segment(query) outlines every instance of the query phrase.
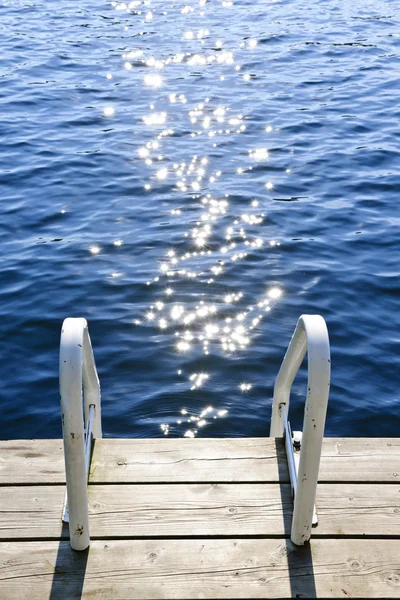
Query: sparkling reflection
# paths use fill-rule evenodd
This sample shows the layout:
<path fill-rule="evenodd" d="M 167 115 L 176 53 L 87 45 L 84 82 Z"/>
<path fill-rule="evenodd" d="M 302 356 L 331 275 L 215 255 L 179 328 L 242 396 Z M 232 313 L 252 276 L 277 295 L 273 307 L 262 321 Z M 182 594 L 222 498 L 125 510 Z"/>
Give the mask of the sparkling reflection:
<path fill-rule="evenodd" d="M 163 80 L 161 76 L 157 74 L 146 74 L 144 78 L 144 82 L 146 86 L 154 87 L 156 88 L 161 86 L 163 82 Z"/>
<path fill-rule="evenodd" d="M 109 106 L 103 109 L 103 115 L 106 117 L 111 117 L 115 114 L 115 110 L 113 107 Z"/>
<path fill-rule="evenodd" d="M 139 19 L 141 31 L 121 55 L 121 74 L 143 90 L 143 106 L 136 122 L 133 162 L 142 180 L 143 197 L 159 200 L 160 212 L 166 232 L 161 239 L 164 245 L 146 282 L 147 306 L 135 322 L 168 347 L 177 367 L 174 371 L 183 392 L 193 396 L 193 407 L 203 402 L 204 408 L 196 411 L 188 404 L 177 417 L 159 425 L 163 435 L 178 434 L 193 438 L 217 420 L 230 414 L 225 406 L 213 407 L 207 403 L 207 392 L 212 391 L 219 374 L 213 374 L 213 366 L 234 359 L 238 365 L 259 335 L 265 335 L 264 321 L 273 317 L 274 307 L 284 298 L 284 287 L 270 275 L 270 263 L 281 252 L 279 236 L 271 223 L 270 215 L 273 191 L 281 180 L 274 169 L 273 183 L 265 173 L 274 160 L 273 138 L 276 132 L 272 115 L 259 127 L 258 144 L 254 144 L 255 119 L 238 108 L 234 93 L 227 95 L 226 90 L 242 89 L 251 90 L 257 80 L 257 73 L 249 70 L 260 48 L 258 39 L 244 36 L 235 43 L 212 30 L 207 14 L 216 7 L 205 0 L 162 6 L 150 0 L 128 2 L 113 2 L 114 9 Z M 176 27 L 174 50 L 166 54 L 152 42 L 151 35 L 161 31 L 162 20 Z M 260 282 L 259 294 L 246 288 L 246 277 L 257 261 L 265 262 L 265 281 Z M 247 381 L 236 380 L 230 384 L 231 395 L 251 392 L 252 384 Z M 202 77 L 210 87 L 207 97 L 201 97 L 198 87 L 192 83 Z M 231 196 L 227 191 L 240 188 L 245 179 L 253 194 L 249 197 L 238 192 Z M 218 7 L 231 18 L 234 1 L 220 0 Z M 105 117 L 112 117 L 116 110 L 109 105 L 102 110 Z M 98 254 L 101 248 L 91 245 L 90 254 Z M 291 172 L 286 165 L 279 176 L 284 177 Z M 117 74 L 107 72 L 106 79 L 116 79 Z M 114 246 L 119 247 L 123 241 L 115 240 Z M 183 367 L 190 363 L 190 373 Z"/>

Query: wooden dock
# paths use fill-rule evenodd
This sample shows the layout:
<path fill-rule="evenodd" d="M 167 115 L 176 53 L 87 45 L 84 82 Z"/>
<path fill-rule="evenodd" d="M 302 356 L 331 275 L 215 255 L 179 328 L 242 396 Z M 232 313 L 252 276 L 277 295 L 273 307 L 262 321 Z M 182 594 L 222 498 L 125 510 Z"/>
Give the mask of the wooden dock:
<path fill-rule="evenodd" d="M 400 439 L 354 439 L 324 438 L 316 505 L 320 524 L 313 530 L 311 543 L 296 548 L 290 541 L 292 503 L 285 451 L 282 439 L 264 438 L 237 438 L 232 439 L 97 439 L 94 443 L 89 482 L 90 550 L 78 553 L 70 550 L 68 529 L 61 521 L 65 484 L 62 440 L 20 440 L 0 442 L 0 600 L 112 600 L 176 598 L 400 598 Z"/>

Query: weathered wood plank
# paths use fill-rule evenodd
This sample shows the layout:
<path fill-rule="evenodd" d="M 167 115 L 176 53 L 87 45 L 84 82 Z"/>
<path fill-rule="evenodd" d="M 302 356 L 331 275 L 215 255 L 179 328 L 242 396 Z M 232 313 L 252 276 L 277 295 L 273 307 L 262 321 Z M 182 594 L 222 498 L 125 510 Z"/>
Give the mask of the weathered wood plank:
<path fill-rule="evenodd" d="M 194 482 L 198 481 L 221 482 L 249 481 L 258 482 L 288 482 L 287 465 L 282 440 L 266 438 L 203 439 L 109 439 L 95 440 L 90 481 L 94 483 L 177 482 Z M 400 477 L 400 439 L 324 438 L 319 481 L 398 482 Z M 0 485 L 61 483 L 65 482 L 62 440 L 18 440 L 14 441 L 0 441 Z"/>
<path fill-rule="evenodd" d="M 395 483 L 400 481 L 400 438 L 325 438 L 323 445 L 319 481 L 376 482 L 391 482 Z"/>
<path fill-rule="evenodd" d="M 20 440 L 0 441 L 0 485 L 9 485 L 23 483 L 53 483 L 65 482 L 65 478 L 63 444 L 62 440 L 49 439 L 51 440 Z"/>
<path fill-rule="evenodd" d="M 287 480 L 288 476 L 284 448 L 281 440 L 268 438 L 198 439 L 107 439 L 95 440 L 91 468 L 90 481 L 95 483 L 110 482 L 201 481 L 270 481 Z M 19 440 L 17 441 L 0 441 L 0 484 L 38 483 L 64 483 L 65 479 L 62 440 Z"/>
<path fill-rule="evenodd" d="M 289 533 L 292 513 L 292 501 L 289 485 L 265 484 L 246 485 L 240 484 L 154 484 L 142 485 L 89 485 L 89 501 L 90 533 L 92 537 L 104 537 L 177 536 L 254 535 L 261 534 L 272 535 Z M 61 515 L 65 490 L 60 486 L 0 487 L 0 539 L 32 539 L 68 537 L 68 529 L 61 526 Z"/>
<path fill-rule="evenodd" d="M 400 536 L 400 484 L 359 484 L 355 483 L 331 484 L 320 483 L 317 488 L 316 506 L 319 520 L 318 526 L 312 530 L 312 536 L 325 535 L 339 536 L 343 535 L 350 536 L 370 535 L 379 536 Z"/>
<path fill-rule="evenodd" d="M 282 441 L 271 438 L 250 438 L 218 439 L 197 438 L 193 439 L 139 439 L 111 439 L 105 444 L 96 440 L 93 452 L 90 480 L 94 483 L 101 482 L 192 482 L 201 481 L 224 482 L 247 481 L 288 481 L 288 475 L 285 451 Z"/>
<path fill-rule="evenodd" d="M 96 441 L 93 457 L 91 473 L 91 482 L 97 482 L 184 481 L 213 481 L 217 482 L 242 481 L 276 481 L 289 482 L 285 453 L 282 440 L 267 438 L 232 438 L 234 439 L 144 440 L 108 440 Z M 325 438 L 323 446 L 320 471 L 320 481 L 398 482 L 400 475 L 400 439 Z"/>
<path fill-rule="evenodd" d="M 9 487 L 1 486 L 0 491 L 0 539 L 26 539 L 39 540 L 43 538 L 68 539 L 68 526 L 64 527 L 61 519 L 65 492 L 65 486 L 25 486 Z"/>
<path fill-rule="evenodd" d="M 289 484 L 158 484 L 134 485 L 89 485 L 90 532 L 92 537 L 131 537 L 152 536 L 156 537 L 201 536 L 249 536 L 254 535 L 277 536 L 289 535 L 292 518 L 292 502 Z M 343 535 L 400 536 L 400 486 L 393 484 L 374 485 L 368 484 L 319 484 L 317 492 L 317 505 L 319 524 L 312 532 L 313 537 L 330 535 L 337 536 Z M 0 539 L 19 539 L 68 538 L 68 528 L 62 528 L 61 515 L 65 489 L 61 486 L 0 487 Z"/>
<path fill-rule="evenodd" d="M 18 543 L 0 543 L 0 586 L 2 598 L 9 600 L 78 599 L 113 600 L 123 598 L 127 600 L 172 598 L 176 599 L 203 598 L 347 598 L 400 598 L 400 540 L 314 540 L 311 544 L 299 549 L 286 540 L 152 540 L 92 542 L 89 552 L 77 553 L 70 550 L 68 542 Z"/>

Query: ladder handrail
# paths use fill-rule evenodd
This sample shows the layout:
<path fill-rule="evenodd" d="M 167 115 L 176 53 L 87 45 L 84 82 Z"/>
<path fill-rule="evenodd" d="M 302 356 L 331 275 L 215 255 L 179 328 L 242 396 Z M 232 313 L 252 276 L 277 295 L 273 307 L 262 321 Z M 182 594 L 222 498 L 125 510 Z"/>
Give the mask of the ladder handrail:
<path fill-rule="evenodd" d="M 101 421 L 100 386 L 86 320 L 82 318 L 66 318 L 62 327 L 60 346 L 60 390 L 66 478 L 68 499 L 70 542 L 72 548 L 76 550 L 84 550 L 90 545 L 88 507 L 87 476 L 85 450 L 85 428 L 89 422 L 89 413 L 93 414 L 91 426 L 93 438 L 102 438 Z"/>
<path fill-rule="evenodd" d="M 308 389 L 304 413 L 303 432 L 292 525 L 291 538 L 296 545 L 302 545 L 310 539 L 318 476 L 330 384 L 330 350 L 328 333 L 325 321 L 321 315 L 302 315 L 299 319 L 275 382 L 270 433 L 270 437 L 282 437 L 284 433 L 284 416 L 280 406 L 285 405 L 286 415 L 288 413 L 291 387 L 307 351 L 308 353 Z"/>

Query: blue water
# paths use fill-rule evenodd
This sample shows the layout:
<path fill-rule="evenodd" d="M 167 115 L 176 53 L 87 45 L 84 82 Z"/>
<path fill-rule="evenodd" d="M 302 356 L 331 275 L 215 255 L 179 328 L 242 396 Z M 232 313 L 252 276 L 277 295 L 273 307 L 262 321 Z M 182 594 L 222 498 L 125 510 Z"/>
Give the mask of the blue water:
<path fill-rule="evenodd" d="M 326 434 L 349 436 L 397 436 L 399 431 L 399 326 L 400 152 L 398 84 L 400 15 L 395 2 L 387 0 L 194 1 L 173 3 L 156 0 L 129 3 L 8 0 L 0 8 L 2 59 L 0 66 L 0 181 L 2 206 L 0 311 L 1 438 L 61 436 L 58 382 L 58 350 L 62 319 L 72 315 L 88 319 L 102 390 L 104 432 L 110 436 L 255 436 L 268 434 L 273 383 L 296 322 L 301 313 L 321 313 L 327 321 L 331 340 L 332 380 Z M 304 368 L 293 386 L 291 413 L 294 424 L 299 426 L 306 384 Z"/>

